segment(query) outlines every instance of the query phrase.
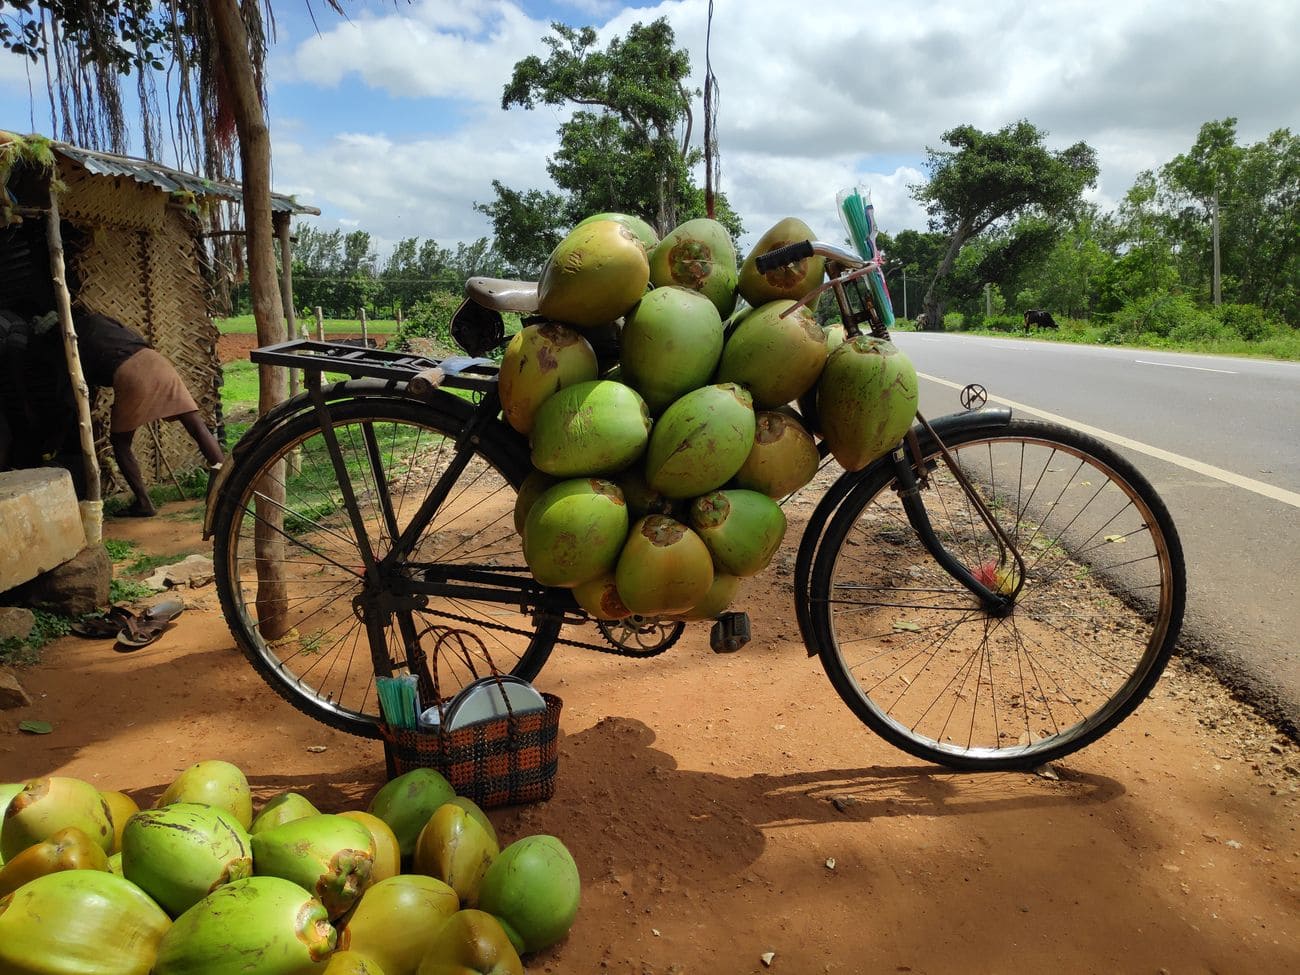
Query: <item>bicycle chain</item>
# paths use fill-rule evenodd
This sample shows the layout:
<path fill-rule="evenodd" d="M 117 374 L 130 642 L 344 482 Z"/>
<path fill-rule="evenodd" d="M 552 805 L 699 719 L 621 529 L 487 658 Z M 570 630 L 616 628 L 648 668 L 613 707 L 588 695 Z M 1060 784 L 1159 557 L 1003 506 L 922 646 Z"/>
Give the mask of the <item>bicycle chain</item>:
<path fill-rule="evenodd" d="M 615 644 L 609 636 L 605 636 L 607 644 L 592 643 L 568 639 L 558 635 L 554 638 L 556 643 L 613 655 L 642 659 L 660 655 L 672 646 L 675 640 L 653 649 L 639 649 L 635 650 Z M 444 611 L 425 608 L 418 612 L 434 615 L 485 628 L 527 636 L 533 636 L 532 631 L 486 621 Z"/>

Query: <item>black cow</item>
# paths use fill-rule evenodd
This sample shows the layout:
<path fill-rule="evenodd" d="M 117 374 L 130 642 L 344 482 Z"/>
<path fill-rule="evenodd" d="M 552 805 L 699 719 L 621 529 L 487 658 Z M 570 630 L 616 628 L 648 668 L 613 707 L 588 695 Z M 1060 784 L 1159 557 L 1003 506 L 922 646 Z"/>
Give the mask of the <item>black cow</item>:
<path fill-rule="evenodd" d="M 1058 324 L 1053 317 L 1048 311 L 1039 309 L 1029 309 L 1024 314 L 1024 323 L 1025 331 L 1028 332 L 1032 326 L 1043 328 L 1058 328 Z"/>

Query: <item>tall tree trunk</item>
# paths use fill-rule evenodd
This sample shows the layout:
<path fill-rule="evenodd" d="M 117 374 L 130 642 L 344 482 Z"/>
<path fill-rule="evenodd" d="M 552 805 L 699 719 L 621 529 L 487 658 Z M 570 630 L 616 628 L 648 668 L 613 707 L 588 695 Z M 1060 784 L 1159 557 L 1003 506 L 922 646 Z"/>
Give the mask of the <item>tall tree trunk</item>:
<path fill-rule="evenodd" d="M 208 0 L 218 45 L 218 52 L 227 80 L 239 141 L 242 174 L 243 204 L 250 290 L 259 346 L 283 342 L 285 334 L 282 302 L 276 275 L 274 236 L 271 203 L 269 130 L 255 75 L 248 35 L 237 0 Z M 254 543 L 258 579 L 257 606 L 259 630 L 267 642 L 283 637 L 289 629 L 286 612 L 287 592 L 283 576 L 284 536 L 281 530 L 285 496 L 284 471 L 272 471 L 258 486 L 257 514 Z M 282 367 L 259 366 L 259 412 L 263 414 L 286 398 L 286 377 Z"/>
<path fill-rule="evenodd" d="M 963 222 L 955 229 L 947 250 L 941 263 L 930 283 L 923 299 L 922 310 L 925 317 L 925 331 L 943 331 L 942 310 L 936 298 L 938 284 L 950 274 L 962 246 L 969 235 L 969 227 Z"/>

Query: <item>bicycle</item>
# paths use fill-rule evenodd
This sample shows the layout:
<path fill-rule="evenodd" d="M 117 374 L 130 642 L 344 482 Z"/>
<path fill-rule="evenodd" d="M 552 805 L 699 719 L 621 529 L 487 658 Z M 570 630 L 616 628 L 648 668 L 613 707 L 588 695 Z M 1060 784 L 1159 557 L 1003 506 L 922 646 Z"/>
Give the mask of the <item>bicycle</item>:
<path fill-rule="evenodd" d="M 801 637 L 851 711 L 884 739 L 919 758 L 965 770 L 1029 769 L 1074 752 L 1108 732 L 1136 708 L 1159 678 L 1179 634 L 1185 600 L 1184 560 L 1172 518 L 1149 482 L 1124 458 L 1090 436 L 992 407 L 917 422 L 902 443 L 861 471 L 840 474 L 819 500 L 798 544 L 793 589 Z M 645 658 L 667 651 L 684 630 L 681 621 L 635 619 L 579 630 L 591 622 L 569 591 L 536 584 L 524 563 L 514 517 L 516 494 L 530 470 L 528 443 L 502 420 L 490 351 L 504 340 L 501 312 L 535 312 L 535 284 L 472 278 L 452 332 L 469 356 L 439 359 L 300 339 L 257 350 L 252 360 L 304 370 L 306 391 L 258 420 L 237 444 L 214 484 L 204 528 L 212 536 L 220 602 L 239 646 L 264 679 L 293 706 L 333 727 L 365 737 L 381 735 L 375 677 L 413 670 L 431 631 L 469 630 L 505 671 L 533 680 L 557 645 Z M 772 267 L 816 253 L 824 258 L 846 329 L 889 337 L 878 307 L 862 284 L 871 264 L 835 245 L 809 240 L 764 256 Z M 733 650 L 747 636 L 743 613 L 715 625 L 714 649 Z M 443 665 L 452 686 L 480 676 L 484 663 L 466 651 Z M 350 377 L 326 384 L 325 373 Z"/>

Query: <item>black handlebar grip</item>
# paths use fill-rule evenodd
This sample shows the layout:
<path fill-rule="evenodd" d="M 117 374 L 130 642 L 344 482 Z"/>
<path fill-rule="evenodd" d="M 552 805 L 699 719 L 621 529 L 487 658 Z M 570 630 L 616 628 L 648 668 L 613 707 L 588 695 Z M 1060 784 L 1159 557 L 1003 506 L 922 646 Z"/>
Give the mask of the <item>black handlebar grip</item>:
<path fill-rule="evenodd" d="M 761 273 L 766 273 L 779 267 L 813 256 L 814 250 L 811 241 L 801 241 L 777 248 L 757 257 L 755 263 L 756 269 Z"/>

